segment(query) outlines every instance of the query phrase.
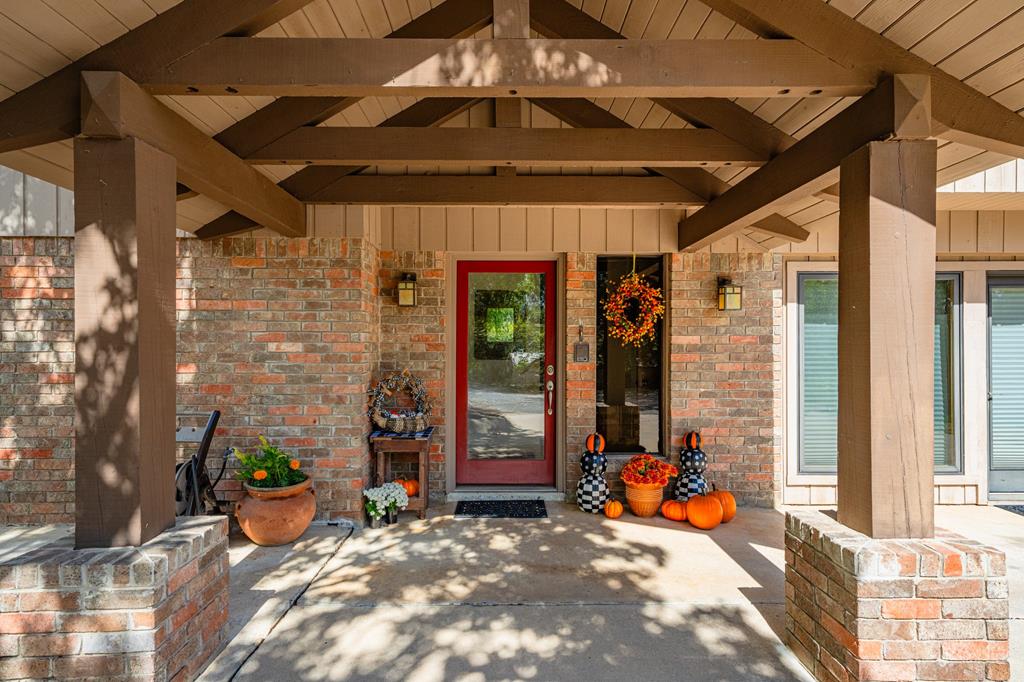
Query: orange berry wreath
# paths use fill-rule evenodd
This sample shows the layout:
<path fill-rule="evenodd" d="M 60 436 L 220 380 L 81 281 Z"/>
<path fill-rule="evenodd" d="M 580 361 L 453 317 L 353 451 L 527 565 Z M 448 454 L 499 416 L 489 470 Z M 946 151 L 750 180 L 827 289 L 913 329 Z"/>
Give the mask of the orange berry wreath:
<path fill-rule="evenodd" d="M 604 306 L 604 312 L 607 323 L 607 332 L 609 336 L 619 339 L 624 345 L 640 346 L 644 341 L 655 337 L 657 320 L 666 312 L 662 292 L 657 288 L 652 286 L 638 273 L 632 272 L 623 276 L 616 287 L 608 290 L 608 296 Z"/>

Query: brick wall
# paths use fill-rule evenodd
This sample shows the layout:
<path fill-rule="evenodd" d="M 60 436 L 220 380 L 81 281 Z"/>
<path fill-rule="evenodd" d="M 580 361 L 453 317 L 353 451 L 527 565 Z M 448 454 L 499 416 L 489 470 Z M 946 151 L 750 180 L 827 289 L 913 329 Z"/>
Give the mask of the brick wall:
<path fill-rule="evenodd" d="M 943 533 L 931 540 L 873 540 L 814 510 L 786 514 L 786 641 L 818 680 L 1009 680 L 1008 588 L 1004 553 L 959 536 Z"/>
<path fill-rule="evenodd" d="M 782 257 L 770 254 L 682 254 L 672 255 L 669 309 L 671 344 L 671 380 L 672 450 L 679 451 L 685 431 L 696 430 L 702 434 L 709 463 L 706 477 L 718 487 L 732 491 L 741 503 L 770 507 L 777 499 L 781 474 L 781 411 Z M 743 288 L 743 305 L 740 311 L 719 311 L 717 307 L 717 277 L 728 277 Z"/>
<path fill-rule="evenodd" d="M 227 446 L 253 444 L 260 433 L 294 453 L 315 480 L 319 518 L 361 518 L 361 491 L 368 478 L 366 391 L 378 357 L 376 249 L 364 240 L 246 238 L 209 241 L 179 240 L 178 305 L 178 412 L 206 414 L 213 409 L 223 410 L 221 426 L 210 452 L 218 454 Z M 229 480 L 224 486 L 237 491 L 237 483 Z"/>
<path fill-rule="evenodd" d="M 379 283 L 380 337 L 380 360 L 375 379 L 393 372 L 407 369 L 423 380 L 433 401 L 431 421 L 435 428 L 431 449 L 429 471 L 431 499 L 436 502 L 443 501 L 446 487 L 445 456 L 446 431 L 445 398 L 445 362 L 447 323 L 446 261 L 444 252 L 403 252 L 381 251 L 380 256 Z M 417 305 L 413 307 L 398 307 L 396 283 L 404 272 L 417 275 Z M 414 478 L 418 477 L 414 458 L 394 455 L 392 461 L 394 474 Z"/>
<path fill-rule="evenodd" d="M 596 430 L 596 356 L 597 352 L 596 333 L 596 307 L 597 303 L 596 272 L 597 256 L 592 253 L 569 253 L 566 257 L 566 314 L 565 414 L 566 432 L 565 440 L 566 458 L 566 497 L 571 501 L 575 501 L 575 489 L 580 476 L 579 461 L 584 449 L 586 437 Z M 574 345 L 579 339 L 581 324 L 584 341 L 589 344 L 590 358 L 589 362 L 578 363 L 573 360 Z M 608 481 L 613 484 L 616 478 L 609 474 Z"/>
<path fill-rule="evenodd" d="M 73 550 L 70 539 L 32 551 L 0 567 L 0 679 L 70 679 L 149 680 L 194 679 L 224 642 L 228 613 L 227 519 L 223 517 L 199 517 L 187 520 L 139 548 Z"/>
<path fill-rule="evenodd" d="M 0 238 L 0 524 L 72 523 L 74 519 L 73 445 L 74 341 L 73 318 L 73 259 L 70 239 L 52 238 Z"/>

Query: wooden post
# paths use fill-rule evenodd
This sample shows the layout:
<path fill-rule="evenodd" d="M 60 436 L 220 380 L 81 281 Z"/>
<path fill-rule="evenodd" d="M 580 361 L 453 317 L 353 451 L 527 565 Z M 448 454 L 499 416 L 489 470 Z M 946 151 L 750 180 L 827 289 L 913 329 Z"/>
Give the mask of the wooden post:
<path fill-rule="evenodd" d="M 76 343 L 75 422 L 76 444 L 76 547 L 140 546 L 174 524 L 175 328 L 175 159 L 137 139 L 128 137 L 120 139 L 75 139 L 75 335 Z"/>
<path fill-rule="evenodd" d="M 868 143 L 841 163 L 839 253 L 839 326 L 838 519 L 842 524 L 874 538 L 924 538 L 933 536 L 933 356 L 936 232 L 936 142 L 932 140 L 896 140 Z"/>
<path fill-rule="evenodd" d="M 493 29 L 495 38 L 530 38 L 529 0 L 493 0 L 493 14 L 494 20 Z M 522 124 L 522 101 L 515 97 L 495 98 L 495 128 L 519 128 Z M 495 174 L 499 176 L 516 176 L 517 170 L 515 165 L 495 166 Z"/>

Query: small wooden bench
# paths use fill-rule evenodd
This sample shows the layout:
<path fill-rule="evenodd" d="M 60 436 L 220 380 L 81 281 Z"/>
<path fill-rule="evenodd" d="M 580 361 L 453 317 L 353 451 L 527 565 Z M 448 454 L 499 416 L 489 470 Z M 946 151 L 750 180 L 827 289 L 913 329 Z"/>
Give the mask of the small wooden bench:
<path fill-rule="evenodd" d="M 422 431 L 414 433 L 398 433 L 380 430 L 374 431 L 370 436 L 370 443 L 375 456 L 375 485 L 382 485 L 390 476 L 390 458 L 386 455 L 414 453 L 418 455 L 418 481 L 420 486 L 418 495 L 410 498 L 407 509 L 417 511 L 419 519 L 425 519 L 429 501 L 429 457 L 431 440 L 434 427 L 429 427 Z"/>

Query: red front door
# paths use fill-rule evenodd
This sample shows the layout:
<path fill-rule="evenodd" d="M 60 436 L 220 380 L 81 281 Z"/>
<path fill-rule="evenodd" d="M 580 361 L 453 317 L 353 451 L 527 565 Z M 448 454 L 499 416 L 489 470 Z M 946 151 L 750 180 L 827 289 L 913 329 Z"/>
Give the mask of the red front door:
<path fill-rule="evenodd" d="M 513 484 L 554 485 L 555 478 L 554 458 L 556 337 L 555 318 L 555 263 L 551 261 L 463 261 L 457 265 L 457 303 L 456 480 L 458 484 Z"/>

